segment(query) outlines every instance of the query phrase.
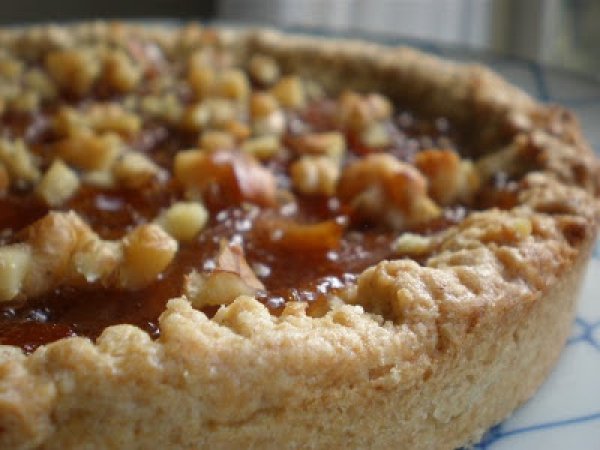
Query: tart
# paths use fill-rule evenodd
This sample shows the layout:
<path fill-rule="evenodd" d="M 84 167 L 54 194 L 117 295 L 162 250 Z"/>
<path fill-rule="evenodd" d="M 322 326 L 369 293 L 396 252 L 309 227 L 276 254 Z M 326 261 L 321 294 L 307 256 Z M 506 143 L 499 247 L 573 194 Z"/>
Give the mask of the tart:
<path fill-rule="evenodd" d="M 13 449 L 372 448 L 450 449 L 473 442 L 533 394 L 554 364 L 568 333 L 581 278 L 596 237 L 600 167 L 571 114 L 558 107 L 541 105 L 482 67 L 455 65 L 407 48 L 389 48 L 361 42 L 314 39 L 261 30 L 147 27 L 116 23 L 2 30 L 0 40 L 0 447 Z"/>

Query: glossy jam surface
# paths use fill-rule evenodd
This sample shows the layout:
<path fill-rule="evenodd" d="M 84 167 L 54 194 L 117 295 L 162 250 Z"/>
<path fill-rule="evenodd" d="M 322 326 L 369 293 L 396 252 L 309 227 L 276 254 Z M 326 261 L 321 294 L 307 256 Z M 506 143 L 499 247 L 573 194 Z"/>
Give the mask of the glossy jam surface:
<path fill-rule="evenodd" d="M 369 223 L 349 226 L 348 207 L 335 197 L 299 196 L 294 203 L 282 204 L 274 208 L 228 205 L 216 198 L 207 202 L 211 215 L 209 223 L 195 240 L 181 245 L 173 263 L 152 285 L 137 291 L 119 291 L 92 284 L 85 288 L 59 288 L 48 294 L 22 302 L 9 303 L 0 309 L 0 343 L 18 345 L 30 352 L 39 345 L 72 335 L 81 335 L 95 338 L 109 325 L 124 323 L 137 325 L 158 336 L 157 318 L 164 311 L 166 300 L 181 295 L 184 276 L 192 270 L 209 270 L 213 267 L 221 240 L 242 244 L 248 261 L 266 287 L 256 296 L 276 314 L 289 299 L 309 302 L 309 308 L 324 300 L 324 296 L 354 281 L 358 273 L 381 260 L 393 257 L 391 244 L 398 234 Z M 141 190 L 123 189 L 102 189 L 84 186 L 60 209 L 76 211 L 103 239 L 118 239 L 134 226 L 150 221 L 165 208 L 183 195 L 176 182 L 168 182 Z M 441 142 L 445 145 L 453 145 L 452 134 L 446 120 L 431 121 L 417 120 L 408 113 L 400 113 L 389 124 L 395 139 L 387 151 L 408 162 L 418 150 Z M 19 231 L 45 215 L 49 209 L 30 192 L 14 190 L 0 199 L 0 238 L 4 244 L 17 240 Z M 175 150 L 191 143 L 187 135 L 152 124 L 133 140 L 134 145 L 169 170 Z M 328 221 L 338 225 L 342 235 L 334 247 L 325 243 L 297 243 L 274 236 L 274 231 L 288 223 L 314 224 Z M 44 144 L 53 140 L 52 134 L 44 131 L 45 118 L 39 116 L 5 120 L 3 127 L 28 138 L 30 145 L 43 155 Z M 290 126 L 284 139 L 293 143 L 296 128 L 320 131 L 333 129 L 325 114 L 328 105 L 316 103 L 289 120 Z M 289 184 L 288 167 L 290 160 L 283 157 L 269 162 L 268 167 L 275 172 L 281 185 Z M 372 150 L 364 146 L 352 144 L 352 136 L 347 136 L 350 142 L 348 158 L 358 158 Z M 430 225 L 434 228 L 442 228 L 461 218 L 461 213 L 452 215 L 450 210 L 446 218 Z"/>

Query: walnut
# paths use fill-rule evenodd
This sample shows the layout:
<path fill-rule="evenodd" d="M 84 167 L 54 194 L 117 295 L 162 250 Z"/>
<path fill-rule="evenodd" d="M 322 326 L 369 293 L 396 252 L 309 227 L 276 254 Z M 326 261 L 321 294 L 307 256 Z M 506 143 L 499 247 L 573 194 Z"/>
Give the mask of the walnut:
<path fill-rule="evenodd" d="M 80 96 L 86 94 L 90 91 L 97 79 L 101 70 L 100 63 L 96 55 L 90 50 L 76 49 L 56 50 L 46 56 L 46 67 L 49 73 L 52 77 L 63 90 Z"/>
<path fill-rule="evenodd" d="M 23 85 L 27 88 L 32 90 L 38 94 L 40 100 L 52 100 L 56 98 L 58 93 L 56 85 L 50 77 L 45 72 L 38 68 L 30 68 L 23 75 Z"/>
<path fill-rule="evenodd" d="M 145 155 L 139 152 L 133 151 L 127 151 L 116 161 L 112 169 L 115 180 L 120 184 L 128 188 L 139 188 L 147 184 L 153 180 L 158 179 L 163 172 L 160 167 Z"/>
<path fill-rule="evenodd" d="M 54 115 L 52 119 L 53 128 L 57 135 L 64 137 L 77 134 L 89 130 L 89 125 L 83 114 L 71 107 L 66 106 L 62 106 Z"/>
<path fill-rule="evenodd" d="M 154 95 L 154 94 L 145 96 L 141 99 L 139 107 L 142 114 L 154 118 L 160 119 L 173 124 L 177 124 L 181 122 L 185 112 L 184 107 L 178 97 L 172 92 L 168 92 L 160 95 Z"/>
<path fill-rule="evenodd" d="M 438 203 L 442 205 L 448 205 L 457 201 L 466 203 L 472 200 L 473 196 L 479 187 L 480 183 L 479 177 L 473 165 L 470 161 L 462 161 L 456 152 L 449 150 L 444 150 L 430 149 L 417 153 L 415 157 L 415 165 L 427 178 L 429 182 L 429 192 L 432 198 Z"/>
<path fill-rule="evenodd" d="M 235 140 L 233 136 L 229 133 L 224 131 L 214 130 L 208 130 L 203 132 L 200 138 L 199 143 L 200 148 L 205 150 L 212 151 L 223 149 L 233 149 L 235 145 Z"/>
<path fill-rule="evenodd" d="M 338 165 L 328 157 L 324 156 L 304 156 L 291 165 L 290 170 L 292 181 L 295 188 L 300 192 L 304 194 L 334 195 L 336 190 L 336 186 L 340 173 Z"/>
<path fill-rule="evenodd" d="M 279 107 L 277 100 L 272 94 L 265 92 L 257 92 L 251 95 L 249 107 L 252 124 L 255 134 L 259 135 L 278 134 L 282 134 L 285 129 L 285 117 Z"/>
<path fill-rule="evenodd" d="M 57 142 L 55 146 L 58 155 L 66 161 L 80 169 L 88 171 L 95 170 L 104 170 L 109 168 L 122 151 L 123 143 L 118 135 L 111 133 L 106 133 L 101 135 L 97 135 L 89 132 L 80 132 L 67 137 Z"/>
<path fill-rule="evenodd" d="M 379 94 L 374 94 L 362 95 L 352 92 L 345 92 L 340 97 L 338 101 L 338 119 L 341 125 L 352 130 L 359 131 L 376 122 L 384 121 L 390 117 L 393 109 L 390 102 L 386 98 Z"/>
<path fill-rule="evenodd" d="M 229 69 L 224 72 L 217 78 L 216 87 L 217 95 L 235 101 L 243 101 L 247 99 L 250 93 L 250 86 L 246 75 L 243 71 L 236 69 Z"/>
<path fill-rule="evenodd" d="M 215 270 L 211 272 L 200 273 L 194 272 L 187 275 L 184 284 L 184 294 L 196 308 L 202 308 L 208 306 L 229 304 L 241 295 L 254 295 L 258 291 L 264 289 L 264 285 L 258 279 L 246 261 L 241 247 L 236 245 L 230 245 L 222 240 Z"/>
<path fill-rule="evenodd" d="M 250 135 L 251 131 L 248 125 L 243 122 L 239 120 L 229 120 L 223 127 L 224 131 L 226 131 L 232 135 L 238 142 L 246 140 Z"/>
<path fill-rule="evenodd" d="M 299 77 L 295 76 L 287 76 L 280 79 L 273 87 L 271 91 L 278 101 L 283 107 L 292 109 L 299 108 L 305 105 L 306 97 L 304 87 Z"/>
<path fill-rule="evenodd" d="M 391 137 L 390 133 L 384 123 L 377 122 L 369 125 L 360 132 L 360 137 L 361 143 L 367 147 L 374 149 L 382 149 L 389 146 L 391 143 Z"/>
<path fill-rule="evenodd" d="M 266 116 L 254 119 L 252 122 L 252 127 L 254 134 L 258 136 L 271 135 L 280 135 L 284 133 L 286 125 L 284 112 L 280 110 L 276 110 Z"/>
<path fill-rule="evenodd" d="M 67 166 L 61 160 L 57 159 L 52 164 L 42 178 L 36 188 L 36 193 L 50 206 L 55 207 L 61 205 L 72 196 L 79 189 L 80 183 L 77 174 Z"/>
<path fill-rule="evenodd" d="M 208 109 L 208 123 L 210 126 L 219 128 L 227 126 L 231 121 L 236 119 L 236 114 L 237 114 L 235 106 L 230 100 L 215 98 L 205 100 L 202 104 Z"/>
<path fill-rule="evenodd" d="M 71 272 L 71 262 L 72 256 L 80 246 L 97 237 L 93 231 L 74 212 L 64 213 L 51 212 L 26 229 L 26 242 L 31 248 L 31 260 L 22 287 L 22 293 L 27 297 L 39 295 L 61 285 L 68 277 Z"/>
<path fill-rule="evenodd" d="M 190 150 L 180 152 L 176 155 L 174 163 L 174 174 L 177 180 L 189 190 L 204 194 L 211 189 L 217 189 L 220 201 L 237 204 L 245 201 L 265 205 L 271 205 L 275 203 L 276 182 L 273 174 L 264 168 L 253 158 L 249 155 L 241 152 L 225 151 L 204 152 L 199 150 Z"/>
<path fill-rule="evenodd" d="M 187 74 L 187 81 L 198 99 L 203 99 L 208 97 L 214 92 L 216 84 L 216 75 L 214 69 L 210 67 L 198 57 L 200 55 L 193 55 L 190 59 Z"/>
<path fill-rule="evenodd" d="M 72 212 L 65 213 L 51 212 L 27 228 L 24 233 L 25 243 L 0 248 L 0 277 L 7 276 L 13 277 L 12 283 L 0 283 L 0 297 L 8 300 L 20 295 L 27 298 L 43 294 L 59 286 L 77 286 L 82 284 L 100 281 L 106 285 L 128 289 L 138 289 L 151 283 L 171 263 L 177 249 L 177 242 L 157 225 L 151 224 L 143 225 L 133 230 L 120 241 L 104 241 L 76 214 Z M 3 260 L 15 263 L 3 264 Z"/>
<path fill-rule="evenodd" d="M 10 141 L 5 139 L 0 139 L 0 162 L 2 162 L 13 182 L 18 181 L 29 183 L 36 182 L 41 176 L 35 160 L 33 156 L 26 146 L 23 140 L 19 139 L 14 141 Z"/>
<path fill-rule="evenodd" d="M 8 103 L 8 108 L 12 111 L 20 113 L 33 113 L 39 108 L 41 101 L 40 95 L 35 91 L 31 89 L 25 89 L 16 97 L 12 99 Z"/>
<path fill-rule="evenodd" d="M 174 257 L 178 247 L 177 242 L 157 225 L 151 224 L 146 224 L 138 227 L 128 234 L 123 240 L 123 260 L 119 272 L 119 285 L 126 289 L 136 289 L 144 286 L 155 280 L 160 273 L 170 264 Z"/>
<path fill-rule="evenodd" d="M 27 245 L 17 244 L 0 247 L 0 302 L 4 302 L 12 300 L 21 292 L 23 281 L 25 278 L 31 259 L 31 248 Z"/>
<path fill-rule="evenodd" d="M 142 77 L 142 72 L 124 52 L 119 50 L 115 50 L 107 54 L 104 59 L 104 67 L 103 78 L 109 87 L 120 93 L 126 93 L 135 89 Z"/>
<path fill-rule="evenodd" d="M 430 251 L 434 240 L 431 237 L 423 236 L 416 234 L 407 232 L 402 234 L 393 242 L 392 247 L 393 251 L 398 254 L 403 255 L 417 256 L 422 255 Z"/>
<path fill-rule="evenodd" d="M 107 282 L 111 281 L 112 276 L 117 270 L 123 259 L 122 246 L 122 242 L 108 241 L 102 240 L 98 238 L 93 238 L 80 245 L 78 249 L 73 255 L 71 265 L 72 275 L 68 277 L 74 279 L 73 283 L 77 284 L 77 279 L 81 276 L 86 283 L 92 283 L 101 280 Z"/>
<path fill-rule="evenodd" d="M 324 132 L 322 133 L 310 133 L 299 136 L 293 140 L 293 149 L 298 153 L 302 155 L 321 155 L 326 156 L 338 162 L 342 160 L 346 151 L 346 141 L 344 135 L 339 132 Z"/>
<path fill-rule="evenodd" d="M 113 132 L 126 136 L 134 135 L 141 130 L 141 119 L 136 115 L 126 111 L 122 106 L 116 103 L 106 103 L 102 104 L 98 103 L 85 112 L 84 117 L 85 123 L 98 133 Z"/>
<path fill-rule="evenodd" d="M 249 106 L 250 114 L 253 119 L 259 119 L 267 117 L 279 109 L 279 106 L 276 98 L 271 94 L 267 92 L 254 92 L 250 98 Z"/>
<path fill-rule="evenodd" d="M 179 242 L 183 242 L 192 240 L 206 224 L 208 220 L 208 212 L 204 206 L 198 202 L 177 202 L 172 205 L 157 218 L 156 223 Z"/>
<path fill-rule="evenodd" d="M 271 85 L 276 82 L 280 75 L 280 70 L 275 60 L 267 55 L 256 54 L 251 57 L 248 66 L 248 70 L 253 80 L 265 86 Z"/>
<path fill-rule="evenodd" d="M 186 108 L 181 117 L 180 126 L 187 131 L 199 131 L 208 125 L 210 118 L 210 110 L 206 103 L 198 103 L 190 105 Z"/>
<path fill-rule="evenodd" d="M 6 80 L 16 81 L 20 78 L 24 71 L 24 65 L 23 61 L 15 58 L 11 55 L 5 54 L 0 55 L 0 77 Z"/>
<path fill-rule="evenodd" d="M 440 210 L 434 202 L 427 196 L 427 180 L 413 167 L 388 154 L 380 153 L 368 155 L 364 158 L 349 165 L 343 172 L 338 187 L 338 194 L 342 200 L 350 202 L 358 219 L 370 221 L 380 220 L 395 229 L 401 229 L 418 225 L 439 216 Z"/>
<path fill-rule="evenodd" d="M 263 136 L 260 136 L 248 139 L 242 145 L 242 151 L 250 154 L 260 160 L 268 160 L 274 157 L 281 149 L 281 138 L 276 135 L 267 135 Z"/>

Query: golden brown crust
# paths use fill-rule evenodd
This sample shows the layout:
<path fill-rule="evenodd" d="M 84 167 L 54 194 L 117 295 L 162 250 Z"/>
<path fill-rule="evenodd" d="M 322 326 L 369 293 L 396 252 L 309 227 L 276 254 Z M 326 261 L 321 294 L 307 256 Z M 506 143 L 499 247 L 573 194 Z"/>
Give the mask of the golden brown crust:
<path fill-rule="evenodd" d="M 502 170 L 511 168 L 525 156 L 534 160 L 538 169 L 521 180 L 517 206 L 507 211 L 492 210 L 470 214 L 465 220 L 434 238 L 432 255 L 422 265 L 410 260 L 385 261 L 365 271 L 346 300 L 317 319 L 306 314 L 305 305 L 289 303 L 280 317 L 274 317 L 254 298 L 241 296 L 209 319 L 183 299 L 172 300 L 160 320 L 161 336 L 155 341 L 137 327 L 122 325 L 107 328 L 95 344 L 84 338 L 68 338 L 40 348 L 27 358 L 14 348 L 2 347 L 0 354 L 0 447 L 19 449 L 89 448 L 332 448 L 341 447 L 450 449 L 478 438 L 491 425 L 499 421 L 535 391 L 555 359 L 568 332 L 577 288 L 596 235 L 599 213 L 597 199 L 599 166 L 572 117 L 540 105 L 484 68 L 458 66 L 409 49 L 391 49 L 359 42 L 318 40 L 262 31 L 225 32 L 220 38 L 234 49 L 257 49 L 276 58 L 283 67 L 321 79 L 330 90 L 343 86 L 378 90 L 427 113 L 445 115 L 460 123 L 473 123 L 481 132 L 477 141 L 480 154 L 495 154 L 508 149 Z M 173 40 L 178 30 L 147 29 L 124 25 L 89 24 L 71 28 L 4 31 L 0 38 L 2 45 L 20 39 L 34 51 L 61 39 L 107 38 L 109 34 L 148 33 L 165 41 Z M 519 374 L 529 372 L 527 381 Z"/>

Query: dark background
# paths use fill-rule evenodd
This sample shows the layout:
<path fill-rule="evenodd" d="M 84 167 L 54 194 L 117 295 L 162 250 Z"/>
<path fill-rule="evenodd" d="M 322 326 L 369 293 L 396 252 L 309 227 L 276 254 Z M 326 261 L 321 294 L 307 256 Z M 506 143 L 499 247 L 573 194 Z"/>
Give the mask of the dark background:
<path fill-rule="evenodd" d="M 187 20 L 200 19 L 210 19 L 215 17 L 217 0 L 103 0 L 99 1 L 81 0 L 0 0 L 0 24 L 17 24 L 37 22 L 50 22 L 92 19 L 125 18 L 170 18 Z"/>

